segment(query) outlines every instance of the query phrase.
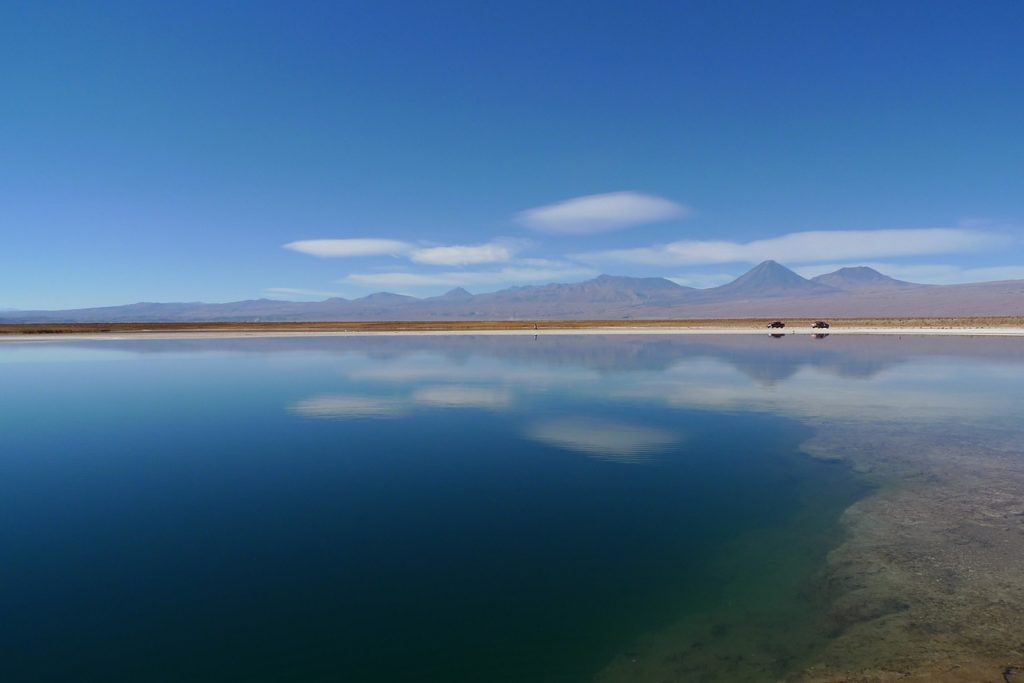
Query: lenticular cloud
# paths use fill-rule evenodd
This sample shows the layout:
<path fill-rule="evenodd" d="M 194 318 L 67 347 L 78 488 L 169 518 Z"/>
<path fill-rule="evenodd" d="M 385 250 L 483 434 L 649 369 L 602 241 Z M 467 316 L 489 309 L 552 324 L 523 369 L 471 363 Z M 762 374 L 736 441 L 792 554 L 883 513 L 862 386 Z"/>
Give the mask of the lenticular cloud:
<path fill-rule="evenodd" d="M 637 225 L 661 221 L 686 216 L 690 211 L 688 207 L 664 198 L 627 191 L 585 196 L 523 211 L 517 217 L 517 222 L 526 227 L 542 232 L 562 234 L 589 234 L 613 231 Z"/>

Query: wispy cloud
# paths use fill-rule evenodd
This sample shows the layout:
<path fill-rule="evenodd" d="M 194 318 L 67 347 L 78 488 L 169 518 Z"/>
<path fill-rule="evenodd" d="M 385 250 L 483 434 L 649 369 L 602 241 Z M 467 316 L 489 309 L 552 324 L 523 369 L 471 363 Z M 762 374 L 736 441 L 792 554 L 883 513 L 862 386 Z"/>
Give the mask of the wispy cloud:
<path fill-rule="evenodd" d="M 510 242 L 494 242 L 486 244 L 441 246 L 424 248 L 413 251 L 410 257 L 413 262 L 430 265 L 453 266 L 474 265 L 507 261 L 514 257 L 518 250 L 518 245 Z"/>
<path fill-rule="evenodd" d="M 265 292 L 273 296 L 306 297 L 338 297 L 341 295 L 335 292 L 317 290 L 312 290 L 299 288 L 277 287 L 266 288 Z"/>
<path fill-rule="evenodd" d="M 402 257 L 419 264 L 445 266 L 462 266 L 509 261 L 520 251 L 525 243 L 508 240 L 502 240 L 473 245 L 453 245 L 419 246 L 402 240 L 370 238 L 345 238 L 341 239 L 320 239 L 296 241 L 283 245 L 283 248 L 323 258 L 348 258 L 372 256 Z"/>
<path fill-rule="evenodd" d="M 657 246 L 579 253 L 573 257 L 589 263 L 612 262 L 671 266 L 746 262 L 753 263 L 773 259 L 788 263 L 811 263 L 825 261 L 848 261 L 854 259 L 898 257 L 976 251 L 997 246 L 1003 241 L 999 236 L 979 231 L 955 228 L 813 231 L 790 233 L 778 237 L 742 243 L 727 241 L 679 241 Z"/>
<path fill-rule="evenodd" d="M 325 239 L 303 240 L 293 242 L 283 245 L 283 248 L 319 257 L 330 258 L 341 258 L 380 255 L 389 255 L 396 256 L 406 254 L 415 248 L 408 243 L 398 240 L 370 238 L 348 238 L 346 239 Z"/>
<path fill-rule="evenodd" d="M 663 198 L 630 191 L 617 192 L 579 197 L 553 204 L 522 211 L 516 217 L 517 222 L 528 228 L 542 232 L 575 235 L 583 235 L 606 232 L 686 216 L 691 212 L 685 205 Z"/>
<path fill-rule="evenodd" d="M 372 286 L 404 287 L 459 286 L 489 286 L 527 282 L 545 282 L 580 279 L 596 275 L 595 271 L 589 268 L 567 264 L 562 266 L 512 266 L 490 271 L 452 271 L 433 273 L 409 272 L 404 271 L 387 272 L 354 273 L 345 277 L 341 282 Z"/>

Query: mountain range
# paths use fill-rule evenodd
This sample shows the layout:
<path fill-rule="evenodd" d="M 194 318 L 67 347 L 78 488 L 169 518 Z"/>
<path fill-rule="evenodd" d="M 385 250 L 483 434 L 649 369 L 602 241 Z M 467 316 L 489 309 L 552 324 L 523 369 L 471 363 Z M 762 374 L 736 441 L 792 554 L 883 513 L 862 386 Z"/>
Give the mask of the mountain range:
<path fill-rule="evenodd" d="M 688 288 L 665 278 L 651 277 L 644 278 L 604 275 L 579 283 L 521 286 L 475 295 L 459 287 L 437 297 L 420 298 L 383 292 L 356 299 L 330 298 L 316 303 L 262 299 L 223 303 L 140 303 L 108 307 L 46 311 L 1 311 L 0 323 L 274 321 L 582 319 L 683 319 L 760 317 L 876 317 L 995 316 L 1024 315 L 1024 280 L 948 285 L 923 285 L 896 280 L 868 267 L 847 267 L 808 279 L 773 261 L 765 261 L 730 283 L 707 289 Z"/>

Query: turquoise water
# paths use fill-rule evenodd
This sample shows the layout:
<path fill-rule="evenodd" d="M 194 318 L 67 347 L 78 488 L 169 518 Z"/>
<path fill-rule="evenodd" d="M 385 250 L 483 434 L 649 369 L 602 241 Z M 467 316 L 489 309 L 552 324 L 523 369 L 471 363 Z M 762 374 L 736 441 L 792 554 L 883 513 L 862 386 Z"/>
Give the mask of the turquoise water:
<path fill-rule="evenodd" d="M 950 356 L 971 354 L 960 347 L 843 340 L 628 337 L 377 337 L 341 338 L 4 343 L 0 349 L 0 681 L 589 681 L 646 634 L 675 628 L 707 652 L 703 680 L 716 680 L 718 663 L 755 650 L 762 671 L 780 677 L 804 661 L 827 640 L 816 583 L 826 552 L 840 542 L 839 514 L 870 489 L 843 465 L 814 460 L 798 451 L 819 417 L 870 420 L 904 391 L 929 392 L 929 368 L 948 368 Z M 983 367 L 1021 364 L 1015 346 L 985 346 Z M 907 408 L 941 420 L 945 402 L 919 403 Z"/>

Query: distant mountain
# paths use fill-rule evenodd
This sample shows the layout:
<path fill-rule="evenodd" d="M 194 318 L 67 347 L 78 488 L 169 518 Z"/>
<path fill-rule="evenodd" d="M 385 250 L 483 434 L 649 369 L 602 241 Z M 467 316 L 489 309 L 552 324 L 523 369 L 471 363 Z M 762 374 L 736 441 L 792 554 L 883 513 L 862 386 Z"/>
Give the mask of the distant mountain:
<path fill-rule="evenodd" d="M 301 302 L 260 299 L 216 304 L 198 303 L 140 303 L 121 306 L 59 311 L 0 311 L 0 323 L 117 322 L 150 322 L 412 320 L 600 319 L 788 317 L 950 316 L 1024 316 L 1024 280 L 958 285 L 920 285 L 896 280 L 868 267 L 844 268 L 809 280 L 773 261 L 765 261 L 727 285 L 705 289 L 685 287 L 663 278 L 644 278 L 604 275 L 582 282 L 517 287 L 475 295 L 459 287 L 439 296 L 421 299 L 405 295 L 383 292 L 352 300 L 333 298 L 318 302 Z"/>
<path fill-rule="evenodd" d="M 706 295 L 716 299 L 742 299 L 814 294 L 825 294 L 834 293 L 835 289 L 827 285 L 806 279 L 789 269 L 772 260 L 763 262 L 732 282 L 706 291 Z"/>
<path fill-rule="evenodd" d="M 562 284 L 552 284 L 540 286 L 516 287 L 489 294 L 477 295 L 481 301 L 500 302 L 535 302 L 549 305 L 556 302 L 579 305 L 596 303 L 638 305 L 681 301 L 692 288 L 684 287 L 664 278 L 643 278 L 602 275 L 594 279 L 578 283 Z"/>
<path fill-rule="evenodd" d="M 461 287 L 457 287 L 437 297 L 431 297 L 435 300 L 456 301 L 463 301 L 472 298 L 473 295 L 465 289 Z"/>
<path fill-rule="evenodd" d="M 626 289 L 649 296 L 659 296 L 665 293 L 672 295 L 688 290 L 693 290 L 693 288 L 680 285 L 668 279 L 659 277 L 630 277 L 606 275 L 601 275 L 588 282 L 595 286 L 609 288 Z"/>
<path fill-rule="evenodd" d="M 380 305 L 412 303 L 419 300 L 415 297 L 387 292 L 378 292 L 352 301 L 356 303 Z"/>
<path fill-rule="evenodd" d="M 864 266 L 841 268 L 833 272 L 815 276 L 811 281 L 837 289 L 850 292 L 865 291 L 889 290 L 910 287 L 918 287 L 922 286 L 892 278 L 883 274 L 872 268 Z"/>

